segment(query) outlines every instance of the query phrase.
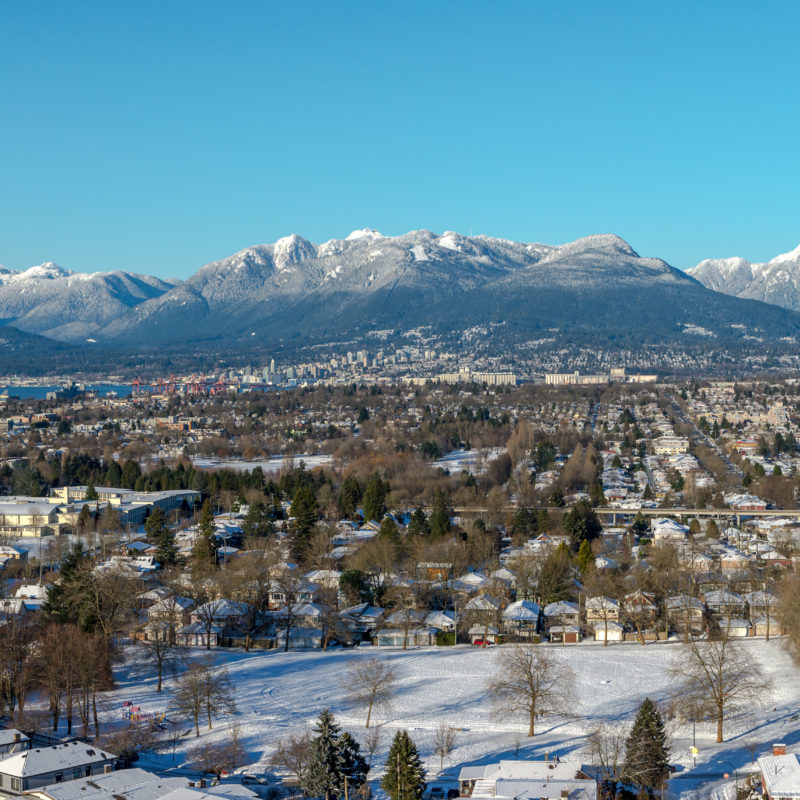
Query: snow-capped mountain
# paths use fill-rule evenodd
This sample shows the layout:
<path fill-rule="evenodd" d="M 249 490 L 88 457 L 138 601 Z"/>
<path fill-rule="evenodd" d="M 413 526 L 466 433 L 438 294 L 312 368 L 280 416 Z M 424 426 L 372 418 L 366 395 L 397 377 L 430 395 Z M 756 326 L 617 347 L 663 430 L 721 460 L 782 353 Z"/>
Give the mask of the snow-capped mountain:
<path fill-rule="evenodd" d="M 556 330 L 564 335 L 629 337 L 633 340 L 663 341 L 664 337 L 679 337 L 702 316 L 704 328 L 724 337 L 738 336 L 731 324 L 786 331 L 782 312 L 764 310 L 707 290 L 693 278 L 659 259 L 640 257 L 627 242 L 614 235 L 593 235 L 562 245 L 516 242 L 492 237 L 418 231 L 390 238 L 367 228 L 318 245 L 296 235 L 241 251 L 228 258 L 206 265 L 184 283 L 114 319 L 98 332 L 105 340 L 121 342 L 132 338 L 155 345 L 166 340 L 197 342 L 258 336 L 264 344 L 356 338 L 376 329 L 408 329 L 431 324 L 442 334 L 488 324 L 502 324 L 518 338 L 530 338 L 538 330 Z"/>
<path fill-rule="evenodd" d="M 366 228 L 317 245 L 295 234 L 269 244 L 254 246 L 204 266 L 186 281 L 175 285 L 152 278 L 111 272 L 85 276 L 47 264 L 19 274 L 0 269 L 0 315 L 9 325 L 76 343 L 88 338 L 125 350 L 133 343 L 150 348 L 226 352 L 273 348 L 291 349 L 322 342 L 360 341 L 376 331 L 406 331 L 425 326 L 457 344 L 463 334 L 484 336 L 492 329 L 490 344 L 500 350 L 542 338 L 633 346 L 643 343 L 698 342 L 696 330 L 725 342 L 741 341 L 744 335 L 768 340 L 800 335 L 800 315 L 775 307 L 718 293 L 660 259 L 642 257 L 623 239 L 609 234 L 588 236 L 563 245 L 517 242 L 493 237 L 421 230 L 393 237 Z"/>
<path fill-rule="evenodd" d="M 739 297 L 754 299 L 795 310 L 800 310 L 800 245 L 790 252 L 780 255 L 765 263 L 751 263 L 742 258 L 707 259 L 686 271 L 710 289 Z"/>
<path fill-rule="evenodd" d="M 22 330 L 62 340 L 79 340 L 90 336 L 109 321 L 125 313 L 129 308 L 171 290 L 175 284 L 153 277 L 120 272 L 81 273 L 70 271 L 50 261 L 23 271 L 14 271 L 0 266 L 0 319 Z"/>

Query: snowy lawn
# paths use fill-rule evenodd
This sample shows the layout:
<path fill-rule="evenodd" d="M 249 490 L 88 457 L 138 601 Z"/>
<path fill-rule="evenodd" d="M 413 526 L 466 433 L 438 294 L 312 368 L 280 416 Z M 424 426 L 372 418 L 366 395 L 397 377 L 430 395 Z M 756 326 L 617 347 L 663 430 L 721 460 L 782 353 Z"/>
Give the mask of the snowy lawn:
<path fill-rule="evenodd" d="M 459 729 L 454 752 L 446 759 L 442 781 L 452 785 L 460 765 L 516 757 L 542 758 L 547 753 L 572 760 L 588 760 L 585 736 L 602 720 L 627 725 L 644 696 L 663 702 L 673 693 L 668 666 L 681 652 L 680 644 L 628 644 L 604 647 L 588 643 L 577 646 L 547 646 L 550 651 L 570 665 L 576 675 L 576 702 L 565 717 L 541 717 L 535 738 L 528 739 L 525 719 L 495 718 L 485 692 L 485 681 L 494 672 L 498 648 L 421 648 L 406 650 L 379 648 L 304 652 L 217 650 L 210 653 L 216 663 L 226 665 L 234 686 L 239 712 L 234 718 L 216 721 L 211 733 L 201 726 L 201 741 L 226 738 L 234 721 L 239 723 L 251 764 L 245 771 L 265 772 L 276 741 L 292 732 L 309 731 L 321 708 L 330 707 L 340 724 L 363 741 L 366 712 L 347 703 L 342 686 L 349 661 L 376 656 L 391 661 L 398 676 L 398 690 L 390 711 L 372 713 L 384 734 L 372 778 L 378 778 L 394 730 L 406 727 L 419 747 L 432 780 L 438 776 L 439 760 L 433 753 L 433 734 L 440 721 Z M 714 724 L 697 724 L 698 765 L 692 768 L 692 726 L 668 723 L 672 760 L 679 770 L 671 781 L 672 795 L 706 797 L 723 784 L 722 775 L 734 765 L 743 773 L 752 767 L 750 749 L 758 743 L 757 756 L 768 752 L 773 742 L 784 742 L 794 750 L 800 741 L 800 725 L 794 718 L 800 713 L 800 675 L 778 641 L 755 639 L 744 642 L 774 681 L 774 689 L 762 707 L 729 719 L 725 726 L 726 743 L 716 745 Z M 146 712 L 169 712 L 171 677 L 165 681 L 165 691 L 156 695 L 153 670 L 137 657 L 136 648 L 128 648 L 126 667 L 116 671 L 117 686 L 104 714 L 106 722 L 121 724 L 121 706 L 126 699 Z M 174 762 L 169 754 L 155 757 L 162 770 L 187 764 L 187 752 L 198 743 L 192 734 L 179 745 Z M 205 650 L 195 650 L 192 657 L 208 657 Z"/>

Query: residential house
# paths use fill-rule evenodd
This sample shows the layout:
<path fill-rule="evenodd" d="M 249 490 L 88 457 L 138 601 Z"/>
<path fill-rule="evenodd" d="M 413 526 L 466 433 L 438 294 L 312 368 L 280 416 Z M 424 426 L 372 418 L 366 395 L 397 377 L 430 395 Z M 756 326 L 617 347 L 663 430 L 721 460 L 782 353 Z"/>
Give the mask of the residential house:
<path fill-rule="evenodd" d="M 786 754 L 785 744 L 773 744 L 773 754 L 758 758 L 758 765 L 761 775 L 762 793 L 767 800 L 796 800 L 800 795 L 800 757 L 796 754 Z"/>
<path fill-rule="evenodd" d="M 117 757 L 94 746 L 79 742 L 69 742 L 48 747 L 29 749 L 9 755 L 0 760 L 0 794 L 7 796 L 17 796 L 44 786 L 102 773 L 112 768 Z"/>
<path fill-rule="evenodd" d="M 487 765 L 463 767 L 459 773 L 460 795 L 478 800 L 517 800 L 521 798 L 545 800 L 597 800 L 597 784 L 582 771 L 579 763 L 556 759 L 520 761 L 509 760 Z"/>
<path fill-rule="evenodd" d="M 23 751 L 29 749 L 31 745 L 31 738 L 17 729 L 0 729 L 0 756 Z"/>
<path fill-rule="evenodd" d="M 502 613 L 502 621 L 505 632 L 514 636 L 519 639 L 531 639 L 539 633 L 541 613 L 541 607 L 533 601 L 521 600 L 510 604 Z"/>
<path fill-rule="evenodd" d="M 706 626 L 704 604 L 697 598 L 686 595 L 669 596 L 665 601 L 665 609 L 669 628 L 686 636 L 696 636 L 702 634 Z"/>

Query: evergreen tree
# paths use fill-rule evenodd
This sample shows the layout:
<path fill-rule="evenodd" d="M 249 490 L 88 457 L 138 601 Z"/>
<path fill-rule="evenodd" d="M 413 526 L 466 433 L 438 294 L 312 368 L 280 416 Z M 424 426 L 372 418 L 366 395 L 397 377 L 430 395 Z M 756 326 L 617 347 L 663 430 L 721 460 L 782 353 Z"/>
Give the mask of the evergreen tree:
<path fill-rule="evenodd" d="M 443 489 L 437 489 L 434 497 L 433 510 L 430 520 L 430 526 L 431 536 L 439 538 L 443 537 L 450 531 L 450 519 L 452 512 L 450 507 L 448 493 Z"/>
<path fill-rule="evenodd" d="M 380 475 L 376 472 L 370 477 L 363 495 L 363 509 L 365 521 L 375 520 L 376 521 L 382 517 L 385 511 L 385 500 L 389 490 L 389 484 L 381 479 Z"/>
<path fill-rule="evenodd" d="M 392 800 L 421 800 L 426 787 L 424 779 L 425 772 L 415 745 L 405 730 L 399 730 L 395 735 L 387 759 L 385 772 L 381 782 L 381 787 Z"/>
<path fill-rule="evenodd" d="M 177 554 L 177 548 L 175 544 L 175 534 L 169 526 L 166 513 L 159 507 L 155 507 L 145 522 L 145 528 L 149 542 L 157 546 L 156 561 L 163 567 L 173 566 L 176 562 Z"/>
<path fill-rule="evenodd" d="M 369 771 L 369 766 L 360 752 L 360 744 L 346 731 L 341 734 L 338 742 L 340 758 L 342 763 L 341 770 L 342 776 L 347 778 L 348 796 L 351 791 L 356 791 L 364 785 Z"/>
<path fill-rule="evenodd" d="M 216 565 L 216 539 L 213 512 L 210 501 L 207 498 L 202 507 L 200 520 L 198 528 L 198 536 L 194 545 L 192 554 L 196 566 L 210 567 Z"/>
<path fill-rule="evenodd" d="M 577 565 L 582 575 L 585 575 L 592 565 L 594 558 L 591 546 L 587 540 L 582 540 L 577 556 Z"/>
<path fill-rule="evenodd" d="M 430 526 L 424 512 L 420 507 L 413 512 L 410 518 L 407 528 L 407 532 L 408 536 L 426 536 L 430 534 Z"/>
<path fill-rule="evenodd" d="M 380 538 L 385 539 L 395 544 L 399 544 L 400 540 L 399 532 L 396 524 L 392 518 L 387 516 L 381 523 L 378 535 Z"/>
<path fill-rule="evenodd" d="M 327 800 L 338 797 L 343 791 L 343 769 L 344 761 L 340 746 L 340 730 L 329 710 L 324 708 L 314 729 L 316 735 L 311 743 L 309 759 L 303 775 L 302 787 L 305 794 L 311 797 L 323 797 Z"/>
<path fill-rule="evenodd" d="M 295 558 L 302 561 L 310 543 L 312 530 L 317 521 L 317 502 L 313 488 L 309 485 L 301 485 L 295 492 L 292 503 L 290 513 L 293 518 L 291 531 L 292 535 L 292 553 Z"/>
<path fill-rule="evenodd" d="M 354 516 L 359 502 L 361 498 L 361 490 L 357 480 L 351 476 L 346 476 L 343 481 L 337 499 L 337 510 L 340 517 L 348 519 Z"/>
<path fill-rule="evenodd" d="M 105 478 L 105 484 L 110 487 L 120 487 L 122 480 L 122 471 L 117 461 L 111 460 L 108 467 Z"/>
<path fill-rule="evenodd" d="M 666 744 L 666 734 L 663 721 L 655 705 L 650 699 L 646 698 L 641 704 L 632 728 L 626 740 L 625 759 L 622 772 L 625 779 L 646 789 L 652 789 L 660 786 L 669 774 L 669 750 Z"/>
<path fill-rule="evenodd" d="M 577 549 L 583 540 L 592 540 L 601 534 L 602 527 L 596 514 L 590 503 L 584 500 L 580 500 L 568 511 L 562 517 L 561 523 L 564 531 L 570 535 L 573 547 Z"/>
<path fill-rule="evenodd" d="M 250 504 L 242 524 L 242 530 L 246 536 L 255 537 L 265 537 L 274 533 L 275 528 L 271 518 L 271 514 L 270 510 L 263 501 L 257 501 Z"/>
<path fill-rule="evenodd" d="M 93 632 L 97 625 L 97 618 L 92 606 L 90 595 L 93 577 L 90 563 L 88 557 L 84 555 L 83 546 L 80 542 L 75 542 L 62 561 L 59 580 L 49 586 L 46 599 L 42 606 L 41 613 L 45 622 L 70 623 L 76 624 L 87 633 Z"/>
<path fill-rule="evenodd" d="M 88 483 L 85 498 L 86 501 L 98 501 L 98 495 L 93 482 L 90 480 Z"/>

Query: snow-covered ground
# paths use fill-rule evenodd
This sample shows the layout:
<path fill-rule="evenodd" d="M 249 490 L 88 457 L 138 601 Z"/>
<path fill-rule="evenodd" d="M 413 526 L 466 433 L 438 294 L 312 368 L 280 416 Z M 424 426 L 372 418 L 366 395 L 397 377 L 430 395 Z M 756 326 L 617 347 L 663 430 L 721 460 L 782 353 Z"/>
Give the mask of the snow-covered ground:
<path fill-rule="evenodd" d="M 246 771 L 266 771 L 275 742 L 291 732 L 309 731 L 321 709 L 329 707 L 342 725 L 363 741 L 365 710 L 352 707 L 344 697 L 343 682 L 349 662 L 376 655 L 392 662 L 398 676 L 398 690 L 391 709 L 376 716 L 384 734 L 372 778 L 378 778 L 392 736 L 398 728 L 407 728 L 420 749 L 433 780 L 440 766 L 433 752 L 433 734 L 440 721 L 459 729 L 455 750 L 446 760 L 442 781 L 452 784 L 460 765 L 518 757 L 542 758 L 547 753 L 575 761 L 588 760 L 585 734 L 601 720 L 626 725 L 645 695 L 662 702 L 673 693 L 668 667 L 674 658 L 680 658 L 680 644 L 628 644 L 604 647 L 592 643 L 569 647 L 548 646 L 575 671 L 577 701 L 564 718 L 541 718 L 535 738 L 527 739 L 525 720 L 494 717 L 485 690 L 485 681 L 494 671 L 499 650 L 466 647 L 400 650 L 380 648 L 302 652 L 218 650 L 210 653 L 215 662 L 226 665 L 235 688 L 238 715 L 215 723 L 213 732 L 203 732 L 201 740 L 226 738 L 232 724 L 238 721 L 252 765 Z M 768 752 L 773 742 L 785 742 L 792 751 L 800 747 L 800 675 L 779 642 L 755 639 L 744 642 L 774 681 L 774 688 L 762 707 L 730 719 L 725 726 L 726 742 L 717 746 L 713 724 L 698 724 L 696 733 L 699 752 L 695 769 L 691 765 L 692 727 L 669 722 L 673 762 L 679 769 L 671 781 L 671 796 L 710 797 L 728 784 L 722 777 L 735 765 L 740 777 L 751 768 L 751 748 L 757 743 L 756 756 Z M 116 672 L 117 688 L 107 702 L 104 720 L 121 723 L 122 702 L 128 700 L 145 712 L 169 712 L 171 678 L 167 678 L 163 694 L 156 694 L 153 670 L 136 656 L 136 648 L 130 648 L 126 667 Z M 189 763 L 187 753 L 198 741 L 192 735 L 179 747 L 174 762 L 169 754 L 155 758 L 164 770 Z M 197 649 L 192 656 L 203 658 L 207 652 Z"/>
<path fill-rule="evenodd" d="M 257 467 L 261 468 L 264 473 L 277 473 L 292 463 L 297 468 L 303 460 L 306 469 L 311 469 L 328 465 L 332 462 L 333 456 L 325 454 L 304 454 L 306 455 L 282 456 L 275 456 L 265 459 L 246 460 L 234 458 L 215 458 L 196 456 L 191 459 L 195 467 L 206 469 L 220 469 L 224 468 L 239 471 L 251 471 Z"/>

